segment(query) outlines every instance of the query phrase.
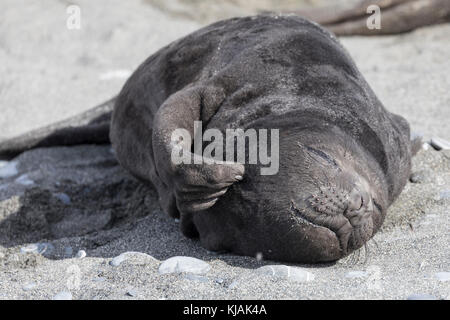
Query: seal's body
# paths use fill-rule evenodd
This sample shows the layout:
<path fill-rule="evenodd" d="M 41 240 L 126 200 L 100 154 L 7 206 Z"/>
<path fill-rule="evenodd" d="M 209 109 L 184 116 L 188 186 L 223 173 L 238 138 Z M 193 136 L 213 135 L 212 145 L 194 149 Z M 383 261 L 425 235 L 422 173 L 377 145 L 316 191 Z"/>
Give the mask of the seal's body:
<path fill-rule="evenodd" d="M 163 210 L 173 217 L 180 217 L 182 233 L 190 237 L 198 237 L 203 245 L 210 250 L 224 250 L 246 255 L 261 253 L 268 259 L 298 262 L 315 262 L 336 260 L 359 248 L 375 234 L 382 224 L 388 207 L 404 187 L 410 172 L 411 149 L 409 127 L 403 118 L 386 111 L 357 69 L 349 55 L 332 35 L 317 25 L 299 17 L 266 15 L 220 21 L 191 34 L 163 48 L 148 58 L 127 81 L 116 100 L 110 128 L 110 138 L 120 164 L 139 179 L 156 187 Z M 194 121 L 203 121 L 203 129 L 252 128 L 279 129 L 279 172 L 274 175 L 260 175 L 259 166 L 236 163 L 185 165 L 177 165 L 170 160 L 173 143 L 171 135 L 175 129 L 184 129 L 193 134 Z M 192 141 L 182 141 L 187 153 L 192 150 Z"/>

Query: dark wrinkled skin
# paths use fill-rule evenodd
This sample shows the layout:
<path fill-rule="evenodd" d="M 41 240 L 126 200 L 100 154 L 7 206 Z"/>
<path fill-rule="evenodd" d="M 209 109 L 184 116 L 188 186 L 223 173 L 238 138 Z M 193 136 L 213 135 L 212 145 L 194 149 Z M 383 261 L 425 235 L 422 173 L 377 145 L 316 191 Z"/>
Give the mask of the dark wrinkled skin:
<path fill-rule="evenodd" d="M 30 148 L 62 144 L 99 143 L 108 141 L 108 132 L 120 164 L 141 181 L 154 185 L 158 192 L 161 206 L 166 213 L 180 219 L 181 230 L 187 237 L 198 237 L 202 245 L 208 249 L 252 256 L 262 252 L 264 259 L 308 263 L 338 260 L 364 245 L 377 231 L 383 222 L 388 207 L 400 193 L 409 176 L 412 150 L 408 123 L 401 117 L 388 112 L 377 98 L 360 73 L 349 55 L 332 35 L 317 25 L 295 16 L 274 16 L 266 15 L 221 21 L 199 30 L 163 48 L 148 58 L 127 81 L 115 102 L 109 131 L 107 126 L 113 104 L 112 100 L 73 119 L 0 143 L 0 156 L 11 157 Z M 260 165 L 232 163 L 228 164 L 175 165 L 170 161 L 172 130 L 180 128 L 188 130 L 193 138 L 194 120 L 203 120 L 203 129 L 250 128 L 279 129 L 279 172 L 275 175 L 260 175 Z M 191 151 L 191 141 L 184 141 L 184 149 Z"/>
<path fill-rule="evenodd" d="M 182 233 L 190 237 L 198 237 L 203 246 L 210 250 L 224 250 L 239 254 L 253 256 L 259 252 L 267 259 L 297 262 L 316 262 L 336 260 L 359 248 L 375 234 L 382 224 L 388 207 L 401 191 L 409 176 L 411 152 L 409 126 L 403 118 L 388 112 L 373 93 L 348 54 L 331 34 L 314 24 L 295 16 L 259 16 L 231 19 L 215 23 L 165 47 L 147 59 L 128 80 L 118 98 L 114 110 L 110 136 L 120 163 L 135 176 L 156 185 L 164 211 L 173 217 L 180 217 Z M 277 175 L 260 175 L 259 165 L 228 165 L 174 166 L 170 161 L 170 133 L 177 128 L 184 128 L 192 133 L 194 120 L 202 120 L 204 129 L 217 128 L 223 131 L 227 128 L 276 128 L 280 130 L 280 169 Z M 244 175 L 241 182 L 235 175 Z"/>

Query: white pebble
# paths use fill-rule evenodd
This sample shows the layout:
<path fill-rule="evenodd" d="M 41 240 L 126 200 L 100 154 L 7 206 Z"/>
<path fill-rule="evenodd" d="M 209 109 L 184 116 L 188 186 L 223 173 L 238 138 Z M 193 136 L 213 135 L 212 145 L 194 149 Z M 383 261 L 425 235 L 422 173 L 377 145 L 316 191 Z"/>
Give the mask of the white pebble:
<path fill-rule="evenodd" d="M 315 275 L 301 268 L 297 267 L 292 267 L 284 265 L 267 265 L 257 269 L 256 271 L 261 274 L 273 276 L 278 278 L 285 279 L 296 282 L 307 282 L 315 280 Z"/>
<path fill-rule="evenodd" d="M 435 277 L 440 281 L 445 282 L 450 280 L 450 272 L 439 272 L 435 274 Z"/>
<path fill-rule="evenodd" d="M 128 290 L 126 294 L 129 296 L 134 297 L 135 297 L 139 294 L 138 293 L 136 290 L 132 289 Z"/>
<path fill-rule="evenodd" d="M 127 256 L 123 254 L 120 255 L 115 257 L 110 261 L 110 265 L 113 266 L 118 266 L 124 261 L 127 259 Z"/>
<path fill-rule="evenodd" d="M 53 297 L 53 300 L 72 300 L 72 294 L 70 292 L 66 291 L 61 291 Z"/>
<path fill-rule="evenodd" d="M 430 142 L 431 145 L 437 150 L 449 150 L 450 148 L 450 142 L 445 140 L 438 137 L 433 137 Z"/>
<path fill-rule="evenodd" d="M 21 248 L 20 251 L 22 253 L 39 253 L 39 248 L 37 244 L 30 244 L 26 246 Z"/>
<path fill-rule="evenodd" d="M 37 286 L 37 284 L 33 282 L 29 282 L 31 283 L 27 283 L 21 288 L 25 291 L 30 291 L 36 288 Z"/>
<path fill-rule="evenodd" d="M 14 176 L 18 174 L 17 166 L 17 162 L 13 161 L 14 162 L 10 162 L 2 161 L 2 162 L 0 165 L 0 178 L 8 178 Z"/>
<path fill-rule="evenodd" d="M 54 247 L 51 243 L 37 243 L 33 244 L 30 244 L 26 246 L 21 248 L 20 251 L 22 253 L 35 253 L 37 254 L 50 253 L 53 251 Z"/>
<path fill-rule="evenodd" d="M 29 178 L 28 174 L 24 174 L 20 176 L 14 181 L 17 183 L 26 186 L 33 185 L 34 183 L 35 182 L 30 179 Z"/>
<path fill-rule="evenodd" d="M 84 250 L 79 250 L 76 255 L 76 258 L 82 259 L 82 258 L 86 257 L 87 254 L 86 253 Z"/>
<path fill-rule="evenodd" d="M 199 259 L 191 257 L 181 256 L 176 256 L 168 259 L 161 263 L 159 269 L 159 273 L 163 274 L 172 273 L 181 273 L 183 272 L 197 274 L 204 274 L 208 272 L 211 268 L 209 264 Z"/>

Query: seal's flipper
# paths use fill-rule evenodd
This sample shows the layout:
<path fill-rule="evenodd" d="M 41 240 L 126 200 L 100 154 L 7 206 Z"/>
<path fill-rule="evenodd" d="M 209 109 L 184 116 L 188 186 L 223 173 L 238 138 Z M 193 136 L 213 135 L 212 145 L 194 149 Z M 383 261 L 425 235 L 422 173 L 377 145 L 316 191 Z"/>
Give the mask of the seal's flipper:
<path fill-rule="evenodd" d="M 405 33 L 421 27 L 437 24 L 450 21 L 450 2 L 447 0 L 419 0 L 415 1 L 400 1 L 398 5 L 390 7 L 382 11 L 382 18 L 380 27 L 369 29 L 367 25 L 368 14 L 357 18 L 328 26 L 326 27 L 336 34 L 344 36 L 349 35 L 385 35 Z"/>
<path fill-rule="evenodd" d="M 10 159 L 27 150 L 40 147 L 59 146 L 65 146 L 83 144 L 105 144 L 109 143 L 109 129 L 112 110 L 115 102 L 115 97 L 104 103 L 79 115 L 73 117 L 39 129 L 29 132 L 17 137 L 9 139 L 0 143 L 0 159 Z"/>
<path fill-rule="evenodd" d="M 295 13 L 321 24 L 331 31 L 338 35 L 344 36 L 349 35 L 372 35 L 395 34 L 407 32 L 423 26 L 437 24 L 450 21 L 450 2 L 447 0 L 363 0 L 353 5 L 337 5 L 300 11 Z M 379 28 L 369 29 L 367 25 L 369 16 L 375 11 L 367 11 L 367 9 L 380 7 L 382 16 L 381 24 Z"/>
<path fill-rule="evenodd" d="M 194 134 L 194 121 L 205 120 L 205 116 L 212 115 L 224 99 L 224 94 L 222 90 L 214 87 L 193 87 L 176 93 L 169 97 L 159 109 L 153 123 L 153 147 L 156 167 L 159 175 L 174 193 L 177 207 L 181 214 L 183 221 L 191 221 L 182 215 L 208 209 L 213 206 L 219 198 L 227 191 L 228 187 L 242 179 L 244 172 L 244 167 L 241 163 L 211 161 L 191 152 Z M 178 147 L 191 159 L 196 159 L 189 163 L 173 163 L 172 158 L 173 147 Z M 189 137 L 185 140 L 174 141 L 174 134 L 177 129 L 189 133 Z M 184 229 L 189 230 L 189 226 L 184 226 Z"/>
<path fill-rule="evenodd" d="M 308 19 L 323 25 L 325 26 L 335 24 L 365 16 L 366 14 L 367 7 L 372 4 L 376 4 L 382 9 L 386 8 L 390 6 L 410 0 L 392 0 L 388 1 L 364 0 L 357 3 L 331 5 L 327 6 L 296 11 L 296 13 Z"/>

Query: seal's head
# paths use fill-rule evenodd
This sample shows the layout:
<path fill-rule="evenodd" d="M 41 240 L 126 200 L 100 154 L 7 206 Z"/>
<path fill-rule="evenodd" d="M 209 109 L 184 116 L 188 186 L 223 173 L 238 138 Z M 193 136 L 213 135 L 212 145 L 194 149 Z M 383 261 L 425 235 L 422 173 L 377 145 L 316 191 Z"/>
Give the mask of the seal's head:
<path fill-rule="evenodd" d="M 310 129 L 296 130 L 280 130 L 279 157 L 279 172 L 274 175 L 261 175 L 258 166 L 247 165 L 244 180 L 234 186 L 210 209 L 196 214 L 194 221 L 204 246 L 213 250 L 228 250 L 247 255 L 254 255 L 260 252 L 267 259 L 297 262 L 315 262 L 336 260 L 363 246 L 376 232 L 383 222 L 387 206 L 386 183 L 380 168 L 372 156 L 353 138 L 336 127 L 329 126 L 325 129 L 312 125 Z"/>
<path fill-rule="evenodd" d="M 370 168 L 361 163 L 357 163 L 351 155 L 351 149 L 341 149 L 341 145 L 334 145 L 330 148 L 320 143 L 308 143 L 299 145 L 302 150 L 302 161 L 306 168 L 309 179 L 305 178 L 302 191 L 292 197 L 290 210 L 300 224 L 305 223 L 313 227 L 322 227 L 332 231 L 339 242 L 340 252 L 336 258 L 343 256 L 359 248 L 372 237 L 381 225 L 385 214 L 382 197 L 373 184 L 374 179 L 370 173 Z"/>

